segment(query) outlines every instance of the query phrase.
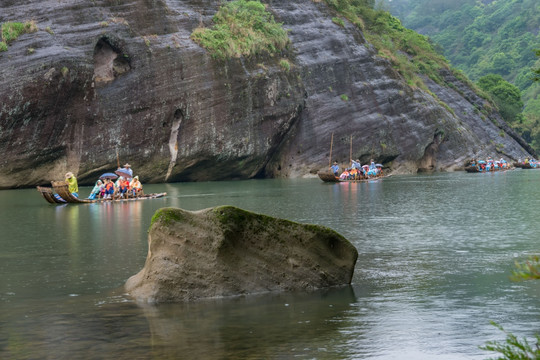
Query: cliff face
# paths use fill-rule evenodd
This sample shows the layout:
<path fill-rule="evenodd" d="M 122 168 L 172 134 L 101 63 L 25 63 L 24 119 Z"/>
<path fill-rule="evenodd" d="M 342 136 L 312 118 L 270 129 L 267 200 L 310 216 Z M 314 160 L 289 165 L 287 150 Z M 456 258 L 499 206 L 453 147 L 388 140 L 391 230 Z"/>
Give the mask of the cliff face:
<path fill-rule="evenodd" d="M 216 180 L 264 176 L 275 177 L 302 176 L 326 167 L 329 161 L 330 139 L 334 132 L 333 158 L 348 163 L 351 135 L 353 156 L 365 162 L 373 158 L 399 172 L 461 167 L 466 159 L 477 156 L 503 156 L 509 159 L 528 156 L 527 151 L 498 115 L 483 110 L 483 101 L 448 73 L 449 88 L 429 82 L 430 89 L 446 106 L 426 92 L 411 89 L 384 59 L 379 58 L 357 29 L 348 23 L 344 28 L 332 23 L 332 13 L 323 3 L 306 0 L 268 2 L 268 8 L 290 33 L 291 50 L 278 56 L 217 61 L 188 37 L 201 24 L 209 25 L 220 3 L 213 1 L 132 0 L 16 1 L 5 0 L 0 5 L 0 22 L 34 20 L 40 30 L 20 37 L 0 54 L 0 188 L 30 186 L 61 178 L 66 171 L 77 173 L 80 184 L 93 183 L 100 173 L 116 168 L 117 162 L 130 162 L 144 182 Z M 285 57 L 293 64 L 289 72 L 278 63 Z"/>

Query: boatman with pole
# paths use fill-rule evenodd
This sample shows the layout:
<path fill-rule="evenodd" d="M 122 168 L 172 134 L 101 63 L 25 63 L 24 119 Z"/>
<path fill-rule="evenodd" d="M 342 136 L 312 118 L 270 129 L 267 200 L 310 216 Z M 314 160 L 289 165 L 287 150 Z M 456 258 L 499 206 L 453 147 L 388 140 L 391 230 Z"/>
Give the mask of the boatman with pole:
<path fill-rule="evenodd" d="M 334 161 L 333 165 L 331 166 L 331 170 L 337 178 L 338 175 L 339 177 L 339 166 L 337 162 L 338 161 Z"/>
<path fill-rule="evenodd" d="M 68 185 L 68 189 L 71 194 L 78 198 L 78 185 L 77 180 L 73 173 L 72 172 L 68 172 L 65 176 L 65 180 Z"/>

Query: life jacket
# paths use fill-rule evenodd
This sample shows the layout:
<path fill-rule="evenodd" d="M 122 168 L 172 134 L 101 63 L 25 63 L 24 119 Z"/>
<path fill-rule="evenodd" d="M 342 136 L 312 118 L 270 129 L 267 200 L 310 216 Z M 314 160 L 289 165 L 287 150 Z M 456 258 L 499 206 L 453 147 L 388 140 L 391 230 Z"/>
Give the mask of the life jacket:
<path fill-rule="evenodd" d="M 129 187 L 129 182 L 126 180 L 122 180 L 124 181 L 121 181 L 119 186 L 122 191 L 127 190 Z"/>

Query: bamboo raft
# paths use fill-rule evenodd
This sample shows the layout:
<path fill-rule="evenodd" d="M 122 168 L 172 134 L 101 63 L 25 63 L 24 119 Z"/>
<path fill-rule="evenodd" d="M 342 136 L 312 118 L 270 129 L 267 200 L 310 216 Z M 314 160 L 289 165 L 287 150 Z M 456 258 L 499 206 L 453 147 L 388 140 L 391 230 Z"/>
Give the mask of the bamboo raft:
<path fill-rule="evenodd" d="M 317 173 L 320 179 L 324 182 L 334 183 L 343 182 L 365 182 L 367 181 L 380 179 L 390 175 L 383 176 L 385 175 L 379 175 L 375 177 L 366 178 L 364 177 L 356 179 L 339 179 L 341 178 L 335 176 L 331 171 L 320 171 Z"/>
<path fill-rule="evenodd" d="M 159 198 L 165 196 L 166 192 L 160 193 L 145 194 L 137 197 L 120 198 L 100 199 L 91 200 L 89 199 L 81 199 L 75 196 L 69 191 L 68 186 L 64 181 L 51 181 L 52 187 L 53 188 L 37 186 L 37 190 L 48 203 L 55 204 L 78 203 L 93 203 L 116 202 L 133 201 Z"/>

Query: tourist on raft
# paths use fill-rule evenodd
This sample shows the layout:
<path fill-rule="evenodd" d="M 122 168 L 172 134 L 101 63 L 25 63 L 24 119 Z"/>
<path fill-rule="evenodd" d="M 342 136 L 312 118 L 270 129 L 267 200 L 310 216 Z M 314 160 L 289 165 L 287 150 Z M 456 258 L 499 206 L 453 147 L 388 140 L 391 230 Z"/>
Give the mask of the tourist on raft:
<path fill-rule="evenodd" d="M 106 199 L 110 199 L 113 197 L 115 189 L 114 184 L 111 180 L 110 178 L 106 178 L 105 181 L 105 193 L 103 198 Z"/>
<path fill-rule="evenodd" d="M 104 185 L 102 181 L 101 180 L 97 180 L 94 187 L 91 192 L 88 198 L 88 199 L 93 200 L 97 197 L 95 196 L 99 197 L 101 196 L 102 188 L 104 191 Z"/>
<path fill-rule="evenodd" d="M 142 195 L 142 185 L 140 181 L 138 176 L 135 176 L 131 182 L 130 185 L 130 191 L 131 191 L 133 196 L 136 197 Z"/>
<path fill-rule="evenodd" d="M 360 160 L 358 159 L 354 160 L 351 160 L 351 169 L 355 169 L 360 170 L 362 169 L 362 167 L 360 163 Z"/>
<path fill-rule="evenodd" d="M 129 163 L 125 163 L 127 164 L 123 165 L 123 168 L 119 168 L 116 170 L 119 170 L 127 174 L 129 174 L 129 178 L 132 178 L 133 176 L 133 169 L 132 171 L 131 166 Z"/>
<path fill-rule="evenodd" d="M 122 176 L 120 176 L 116 182 L 115 185 L 116 195 L 121 198 L 123 198 L 126 193 L 128 192 L 130 185 L 129 181 Z"/>
<path fill-rule="evenodd" d="M 67 172 L 65 176 L 65 180 L 68 185 L 68 189 L 71 194 L 72 192 L 72 195 L 78 198 L 78 185 L 77 180 L 73 173 L 71 172 Z"/>
<path fill-rule="evenodd" d="M 348 169 L 345 169 L 340 176 L 340 179 L 343 180 L 348 180 L 350 176 L 350 173 Z"/>

